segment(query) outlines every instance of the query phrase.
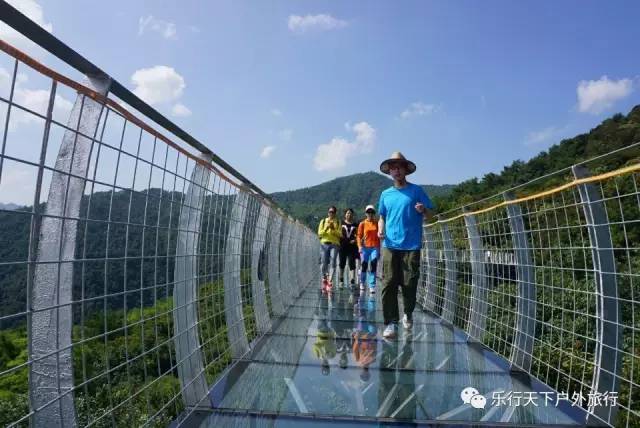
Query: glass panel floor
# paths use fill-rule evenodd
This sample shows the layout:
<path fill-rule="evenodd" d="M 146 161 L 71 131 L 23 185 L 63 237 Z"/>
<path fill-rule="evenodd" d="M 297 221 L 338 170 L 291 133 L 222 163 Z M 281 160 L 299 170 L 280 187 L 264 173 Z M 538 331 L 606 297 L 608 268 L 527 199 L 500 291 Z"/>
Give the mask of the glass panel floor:
<path fill-rule="evenodd" d="M 287 317 L 275 322 L 271 332 L 258 341 L 250 353 L 236 362 L 210 392 L 211 410 L 198 413 L 201 427 L 240 426 L 331 426 L 378 425 L 406 426 L 443 424 L 529 426 L 583 426 L 584 411 L 565 402 L 555 405 L 552 390 L 526 374 L 510 371 L 508 362 L 481 345 L 467 341 L 465 333 L 440 322 L 439 318 L 419 310 L 414 313 L 414 325 L 410 331 L 399 326 L 397 340 L 382 339 L 383 322 L 379 295 L 342 288 L 327 296 L 314 289 L 307 289 L 286 312 Z M 509 392 L 521 394 L 523 398 L 518 406 L 494 399 Z M 533 396 L 536 403 L 523 403 Z M 466 388 L 467 400 L 462 399 Z"/>

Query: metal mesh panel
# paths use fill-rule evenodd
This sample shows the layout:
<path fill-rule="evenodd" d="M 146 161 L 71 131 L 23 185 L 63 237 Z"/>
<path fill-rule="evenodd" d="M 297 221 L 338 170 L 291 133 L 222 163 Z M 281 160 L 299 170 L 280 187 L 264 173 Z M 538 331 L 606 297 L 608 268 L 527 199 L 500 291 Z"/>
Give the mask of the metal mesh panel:
<path fill-rule="evenodd" d="M 593 357 L 595 334 L 595 291 L 593 285 L 593 267 L 590 255 L 588 233 L 580 205 L 580 198 L 575 188 L 548 197 L 526 202 L 523 206 L 523 214 L 529 229 L 536 287 L 537 321 L 533 357 L 532 373 L 559 391 L 587 390 L 591 380 L 593 369 Z"/>
<path fill-rule="evenodd" d="M 599 183 L 599 189 L 602 194 L 606 209 L 612 240 L 612 248 L 615 259 L 615 274 L 617 285 L 619 303 L 618 316 L 618 328 L 621 332 L 622 340 L 618 348 L 614 350 L 620 353 L 621 365 L 615 373 L 607 368 L 607 375 L 614 376 L 619 388 L 619 410 L 617 420 L 619 426 L 640 426 L 640 225 L 640 174 L 634 173 Z M 604 352 L 612 350 L 608 344 Z M 614 415 L 603 415 L 605 419 Z"/>
<path fill-rule="evenodd" d="M 482 239 L 485 252 L 484 264 L 487 277 L 487 299 L 486 330 L 482 342 L 503 356 L 509 357 L 514 336 L 514 325 L 516 313 L 515 295 L 516 291 L 516 273 L 514 267 L 512 248 L 512 241 L 509 231 L 508 220 L 506 211 L 501 210 L 477 215 L 478 226 Z"/>
<path fill-rule="evenodd" d="M 469 284 L 471 297 L 467 301 L 458 294 L 455 324 L 469 332 L 469 339 L 475 338 L 510 361 L 514 369 L 526 371 L 557 391 L 565 393 L 588 411 L 588 419 L 613 426 L 628 427 L 639 426 L 640 416 L 638 384 L 640 356 L 637 310 L 638 306 L 637 292 L 640 268 L 640 195 L 638 191 L 638 164 L 592 178 L 582 167 L 574 167 L 575 182 L 517 200 L 507 194 L 505 202 L 473 212 L 464 213 L 426 226 L 424 250 L 427 254 L 437 252 L 442 245 L 442 229 L 445 224 L 454 242 L 461 244 L 456 248 L 457 290 Z M 447 294 L 445 276 L 441 261 L 423 254 L 424 291 L 432 287 L 436 290 L 436 308 L 440 308 L 439 298 Z M 471 267 L 463 263 L 469 253 Z M 424 305 L 429 309 L 428 292 Z M 430 266 L 435 275 L 427 275 Z"/>
<path fill-rule="evenodd" d="M 445 293 L 446 273 L 445 257 L 443 247 L 443 240 L 440 225 L 433 225 L 432 239 L 429 243 L 429 248 L 427 251 L 427 262 L 424 273 L 433 282 L 430 286 L 433 293 L 429 293 L 425 298 L 425 303 L 432 311 L 438 315 L 442 314 Z"/>
<path fill-rule="evenodd" d="M 454 325 L 462 329 L 467 329 L 469 318 L 472 281 L 471 260 L 471 253 L 468 241 L 468 232 L 463 219 L 458 219 L 448 224 L 451 238 L 451 245 L 454 250 L 454 254 L 456 261 L 456 267 L 455 274 L 457 285 L 456 299 L 453 303 L 454 311 Z"/>

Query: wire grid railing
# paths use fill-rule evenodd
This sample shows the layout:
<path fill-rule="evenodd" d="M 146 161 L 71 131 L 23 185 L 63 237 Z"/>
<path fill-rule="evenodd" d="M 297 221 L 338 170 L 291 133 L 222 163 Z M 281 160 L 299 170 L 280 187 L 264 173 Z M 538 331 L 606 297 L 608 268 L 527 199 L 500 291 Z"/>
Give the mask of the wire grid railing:
<path fill-rule="evenodd" d="M 425 226 L 425 241 L 423 247 L 421 301 L 424 307 L 466 331 L 470 340 L 479 342 L 509 360 L 513 369 L 529 373 L 587 410 L 587 423 L 599 423 L 619 427 L 640 427 L 640 191 L 640 164 L 631 162 L 629 166 L 591 176 L 584 166 L 573 167 L 573 179 L 563 185 L 517 199 L 510 191 L 504 193 L 502 202 L 490 205 L 495 200 L 486 200 L 473 211 L 467 209 Z"/>
<path fill-rule="evenodd" d="M 282 212 L 265 195 L 233 171 L 213 161 L 212 153 L 200 153 L 178 137 L 169 137 L 139 118 L 146 116 L 109 93 L 114 81 L 105 77 L 92 77 L 82 84 L 62 76 L 0 40 L 0 135 L 0 202 L 0 273 L 0 426 L 166 426 L 172 421 L 179 426 L 198 406 L 207 406 L 209 387 L 270 328 L 272 320 L 282 315 L 296 294 L 319 275 L 315 257 L 317 246 L 315 234 Z"/>

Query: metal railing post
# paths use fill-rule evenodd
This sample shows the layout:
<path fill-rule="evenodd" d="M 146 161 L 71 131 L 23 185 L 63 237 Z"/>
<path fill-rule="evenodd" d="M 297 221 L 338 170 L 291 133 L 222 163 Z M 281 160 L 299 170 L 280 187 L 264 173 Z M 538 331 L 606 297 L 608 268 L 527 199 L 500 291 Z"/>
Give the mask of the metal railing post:
<path fill-rule="evenodd" d="M 264 277 L 260 275 L 266 271 L 266 266 L 264 266 L 264 253 L 266 250 L 266 236 L 268 219 L 271 211 L 270 207 L 262 202 L 260 209 L 256 225 L 256 230 L 252 247 L 252 264 L 251 268 L 252 286 L 252 295 L 254 310 L 257 326 L 257 331 L 262 334 L 271 329 L 271 321 L 267 305 Z"/>
<path fill-rule="evenodd" d="M 249 346 L 243 316 L 243 310 L 241 290 L 241 263 L 242 241 L 249 196 L 246 190 L 240 188 L 234 199 L 226 243 L 223 281 L 224 285 L 224 304 L 228 338 L 234 359 L 239 358 L 249 350 Z"/>
<path fill-rule="evenodd" d="M 517 204 L 509 204 L 506 206 L 512 237 L 512 241 L 515 257 L 517 281 L 517 311 L 515 323 L 515 333 L 510 360 L 513 368 L 517 368 L 529 373 L 531 368 L 535 334 L 536 318 L 536 298 L 535 271 L 533 265 L 527 231 L 525 227 L 521 207 Z M 513 200 L 515 196 L 511 193 L 504 193 L 505 201 Z"/>
<path fill-rule="evenodd" d="M 467 332 L 470 338 L 482 342 L 486 327 L 488 301 L 487 303 L 488 292 L 484 258 L 484 250 L 475 215 L 468 214 L 464 216 L 466 226 L 471 254 L 472 286 L 469 321 L 467 327 Z"/>
<path fill-rule="evenodd" d="M 423 305 L 425 309 L 435 313 L 436 309 L 436 281 L 437 273 L 436 260 L 435 233 L 432 227 L 427 226 L 424 233 L 426 245 L 426 279 L 425 277 L 426 286 Z"/>
<path fill-rule="evenodd" d="M 442 317 L 446 322 L 453 324 L 455 319 L 455 315 L 457 304 L 457 264 L 455 251 L 449 228 L 447 223 L 441 223 L 441 232 L 445 261 L 445 268 L 446 272 L 445 279 L 445 288 Z"/>
<path fill-rule="evenodd" d="M 75 255 L 79 213 L 96 134 L 104 105 L 82 94 L 78 94 L 68 120 L 69 129 L 65 131 L 52 174 L 48 197 L 42 218 L 38 235 L 37 254 L 30 305 L 31 311 L 30 364 L 29 385 L 31 407 L 34 411 L 33 422 L 35 426 L 60 427 L 77 425 L 73 393 L 74 381 L 72 338 L 73 316 L 72 310 L 73 266 Z M 87 85 L 103 96 L 108 92 L 111 82 L 108 78 L 90 78 Z M 48 117 L 49 122 L 54 100 L 51 96 Z"/>
<path fill-rule="evenodd" d="M 272 308 L 274 316 L 280 316 L 284 314 L 284 309 L 282 297 L 280 265 L 279 261 L 280 257 L 282 223 L 282 218 L 276 210 L 272 210 L 271 217 L 269 235 L 268 273 L 269 284 Z"/>
<path fill-rule="evenodd" d="M 619 375 L 622 365 L 622 330 L 620 326 L 620 303 L 618 297 L 618 289 L 616 275 L 616 265 L 611 233 L 606 207 L 601 193 L 594 184 L 585 183 L 577 185 L 588 229 L 594 270 L 596 298 L 597 329 L 596 334 L 597 339 L 594 360 L 595 369 L 592 384 L 592 393 L 619 392 Z M 617 410 L 617 406 L 597 406 L 591 405 L 588 409 L 588 417 L 592 414 L 609 423 L 614 423 Z M 572 170 L 576 180 L 590 176 L 589 170 L 582 166 L 574 166 Z"/>
<path fill-rule="evenodd" d="M 210 177 L 211 171 L 205 164 L 195 163 L 180 214 L 176 248 L 176 257 L 174 277 L 173 310 L 174 330 L 173 338 L 176 351 L 177 366 L 183 400 L 186 406 L 196 406 L 208 392 L 207 384 L 204 374 L 204 367 L 198 328 L 198 265 L 199 241 L 206 190 Z M 201 158 L 208 163 L 211 162 L 211 155 L 202 154 Z"/>
<path fill-rule="evenodd" d="M 290 245 L 291 249 L 290 265 L 292 283 L 291 281 L 292 291 L 292 296 L 294 297 L 298 295 L 299 288 L 298 275 L 298 263 L 297 261 L 299 240 L 296 222 L 291 219 L 291 229 L 290 227 L 291 235 Z"/>
<path fill-rule="evenodd" d="M 292 304 L 291 277 L 291 273 L 290 269 L 291 265 L 290 260 L 291 255 L 290 248 L 290 234 L 291 226 L 288 217 L 283 217 L 283 237 L 281 243 L 280 259 L 281 289 L 283 293 L 282 298 L 285 310 Z"/>
<path fill-rule="evenodd" d="M 294 243 L 295 241 L 294 252 L 294 256 L 295 272 L 296 276 L 295 280 L 296 284 L 296 296 L 299 296 L 303 288 L 303 282 L 304 282 L 302 277 L 303 267 L 301 256 L 303 256 L 303 240 L 302 242 L 303 235 L 300 223 L 296 220 L 295 226 Z"/>

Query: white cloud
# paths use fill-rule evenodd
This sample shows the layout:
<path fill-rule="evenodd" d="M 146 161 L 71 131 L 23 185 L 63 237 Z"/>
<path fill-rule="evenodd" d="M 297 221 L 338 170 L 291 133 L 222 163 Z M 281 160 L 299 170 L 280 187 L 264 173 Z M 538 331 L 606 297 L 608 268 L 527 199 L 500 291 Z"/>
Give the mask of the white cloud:
<path fill-rule="evenodd" d="M 183 77 L 179 74 L 171 67 L 159 65 L 151 68 L 136 70 L 130 79 L 135 86 L 133 92 L 148 103 L 154 105 L 171 102 L 180 98 L 186 85 Z"/>
<path fill-rule="evenodd" d="M 30 89 L 23 87 L 28 81 L 28 76 L 19 73 L 16 77 L 16 84 L 14 90 L 14 102 L 18 105 L 26 108 L 42 115 L 46 115 L 49 103 L 50 95 L 50 91 L 42 89 Z M 10 130 L 15 130 L 19 125 L 37 123 L 43 120 L 30 113 L 16 108 L 12 110 L 10 122 Z M 62 120 L 68 117 L 74 104 L 60 95 L 56 95 L 54 99 L 54 106 L 53 115 L 54 119 Z M 11 85 L 11 74 L 5 69 L 0 66 L 0 93 L 8 93 Z"/>
<path fill-rule="evenodd" d="M 3 167 L 1 189 L 0 193 L 2 198 L 0 202 L 7 203 L 13 203 L 28 206 L 33 204 L 35 188 L 36 177 L 34 168 L 26 168 L 21 164 L 14 162 L 6 162 Z"/>
<path fill-rule="evenodd" d="M 287 142 L 291 141 L 293 134 L 293 130 L 289 129 L 284 129 L 278 132 L 278 134 L 279 138 L 283 141 Z"/>
<path fill-rule="evenodd" d="M 552 142 L 556 142 L 575 134 L 576 131 L 574 126 L 570 123 L 563 126 L 552 126 L 536 131 L 529 132 L 525 137 L 524 146 L 533 146 L 544 143 Z"/>
<path fill-rule="evenodd" d="M 433 114 L 438 112 L 442 109 L 440 105 L 432 104 L 426 104 L 422 102 L 418 101 L 413 103 L 403 111 L 400 115 L 401 118 L 406 119 L 416 116 L 425 116 Z"/>
<path fill-rule="evenodd" d="M 362 154 L 370 153 L 375 145 L 376 135 L 375 129 L 365 121 L 356 123 L 352 126 L 348 123 L 344 126 L 350 131 L 356 133 L 354 141 L 349 141 L 342 137 L 334 137 L 327 143 L 318 146 L 313 160 L 314 164 L 314 168 L 318 171 L 326 171 L 340 169 L 345 167 L 349 158 Z"/>
<path fill-rule="evenodd" d="M 139 35 L 143 35 L 147 30 L 154 31 L 160 34 L 163 38 L 168 39 L 175 39 L 177 31 L 174 23 L 155 18 L 151 15 L 139 18 Z"/>
<path fill-rule="evenodd" d="M 281 110 L 274 108 L 272 109 L 271 110 L 271 114 L 277 117 L 283 116 Z"/>
<path fill-rule="evenodd" d="M 555 137 L 562 130 L 556 127 L 549 127 L 538 131 L 534 131 L 527 134 L 525 141 L 525 145 L 533 145 L 545 142 Z"/>
<path fill-rule="evenodd" d="M 53 27 L 51 23 L 47 23 L 45 18 L 42 6 L 36 0 L 8 0 L 7 2 L 37 24 L 49 32 L 53 32 Z M 0 39 L 19 49 L 32 54 L 37 53 L 39 49 L 36 44 L 13 29 L 4 23 L 0 23 Z"/>
<path fill-rule="evenodd" d="M 181 103 L 176 103 L 172 108 L 172 113 L 174 116 L 181 117 L 187 117 L 191 115 L 192 114 L 191 110 Z"/>
<path fill-rule="evenodd" d="M 372 151 L 375 142 L 376 136 L 376 132 L 374 128 L 366 122 L 359 122 L 352 126 L 351 130 L 356 133 L 356 142 L 360 145 L 362 153 L 368 153 Z"/>
<path fill-rule="evenodd" d="M 304 33 L 310 31 L 326 31 L 343 28 L 348 25 L 347 21 L 341 20 L 333 17 L 327 14 L 320 14 L 316 15 L 308 15 L 304 16 L 296 15 L 290 15 L 288 19 L 288 27 L 292 32 L 299 33 Z"/>
<path fill-rule="evenodd" d="M 607 76 L 603 76 L 600 80 L 580 81 L 577 88 L 578 108 L 579 112 L 586 112 L 594 114 L 598 114 L 611 107 L 617 101 L 628 96 L 633 91 L 633 83 L 631 79 L 610 80 Z"/>
<path fill-rule="evenodd" d="M 268 145 L 263 148 L 260 155 L 261 158 L 269 158 L 273 152 L 276 148 L 276 146 L 270 145 Z"/>

